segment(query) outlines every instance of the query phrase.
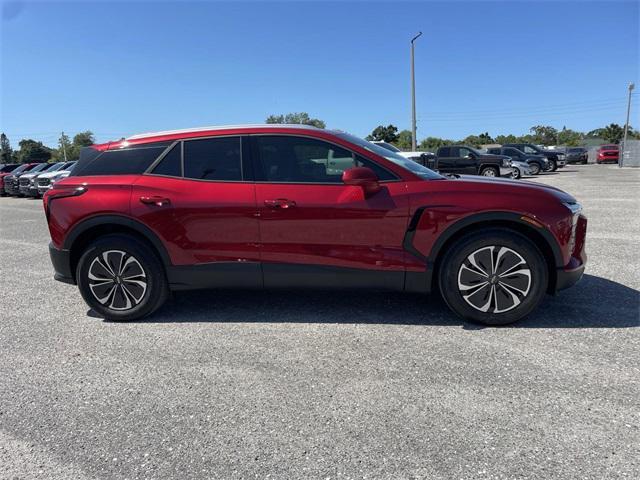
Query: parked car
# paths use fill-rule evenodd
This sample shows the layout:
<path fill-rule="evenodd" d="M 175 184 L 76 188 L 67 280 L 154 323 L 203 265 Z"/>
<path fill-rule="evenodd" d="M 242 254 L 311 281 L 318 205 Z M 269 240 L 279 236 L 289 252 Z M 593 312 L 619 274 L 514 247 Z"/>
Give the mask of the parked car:
<path fill-rule="evenodd" d="M 78 162 L 74 161 L 66 162 L 62 168 L 56 171 L 52 172 L 44 173 L 37 176 L 36 184 L 37 192 L 38 196 L 42 196 L 46 191 L 50 189 L 55 182 L 67 177 L 70 173 L 72 168 Z"/>
<path fill-rule="evenodd" d="M 470 146 L 462 145 L 453 145 L 438 148 L 435 159 L 434 167 L 438 172 L 443 173 L 478 175 L 494 177 L 511 175 L 512 171 L 509 157 L 500 155 L 484 154 Z"/>
<path fill-rule="evenodd" d="M 19 167 L 19 164 L 2 164 L 0 167 L 0 196 L 5 196 L 6 194 L 4 188 L 4 178 L 9 175 L 17 168 Z"/>
<path fill-rule="evenodd" d="M 566 160 L 568 164 L 578 163 L 583 164 L 587 164 L 588 160 L 588 150 L 583 147 L 569 147 L 566 151 Z"/>
<path fill-rule="evenodd" d="M 597 153 L 596 163 L 600 164 L 605 163 L 618 163 L 619 159 L 619 146 L 614 144 L 609 144 L 607 145 L 602 145 L 598 148 Z"/>
<path fill-rule="evenodd" d="M 18 180 L 21 175 L 28 172 L 37 167 L 43 165 L 42 163 L 29 163 L 21 165 L 14 170 L 8 175 L 3 178 L 3 183 L 4 193 L 8 195 L 15 196 L 19 195 L 19 187 Z"/>
<path fill-rule="evenodd" d="M 521 151 L 526 154 L 539 155 L 548 158 L 548 166 L 547 170 L 554 171 L 565 166 L 566 162 L 566 157 L 563 152 L 555 151 L 541 148 L 535 145 L 527 143 L 511 143 L 507 144 L 504 144 L 503 147 L 513 147 Z"/>
<path fill-rule="evenodd" d="M 434 155 L 430 152 L 410 151 L 403 151 L 398 148 L 392 144 L 382 141 L 372 141 L 372 143 L 378 145 L 406 158 L 411 159 L 418 162 L 423 164 L 424 160 L 420 161 L 424 156 L 429 154 Z"/>
<path fill-rule="evenodd" d="M 123 140 L 84 148 L 72 174 L 44 194 L 44 206 L 51 236 L 50 253 L 57 280 L 77 285 L 84 299 L 97 314 L 113 320 L 132 320 L 151 314 L 165 302 L 170 291 L 203 288 L 362 288 L 364 292 L 385 289 L 426 293 L 438 289 L 451 309 L 463 318 L 492 325 L 511 323 L 532 312 L 545 296 L 578 282 L 585 267 L 586 218 L 581 214 L 581 205 L 570 195 L 550 186 L 495 178 L 445 177 L 393 152 L 346 133 L 305 126 L 265 125 L 257 126 L 213 127 L 136 135 Z M 342 158 L 339 169 L 329 161 Z"/>
<path fill-rule="evenodd" d="M 35 190 L 37 195 L 37 189 L 35 184 L 35 180 L 39 174 L 57 170 L 62 167 L 64 162 L 58 162 L 56 163 L 44 163 L 34 168 L 30 171 L 20 176 L 18 184 L 19 184 L 19 190 L 18 192 L 20 196 L 36 196 L 30 193 Z"/>
<path fill-rule="evenodd" d="M 541 155 L 527 154 L 513 147 L 492 147 L 487 150 L 490 154 L 507 156 L 513 160 L 511 161 L 525 162 L 528 164 L 530 173 L 532 175 L 537 175 L 542 172 L 549 169 L 547 158 Z"/>
<path fill-rule="evenodd" d="M 527 176 L 532 175 L 530 165 L 526 162 L 511 159 L 511 165 L 512 171 L 511 178 L 519 179 L 523 176 Z"/>

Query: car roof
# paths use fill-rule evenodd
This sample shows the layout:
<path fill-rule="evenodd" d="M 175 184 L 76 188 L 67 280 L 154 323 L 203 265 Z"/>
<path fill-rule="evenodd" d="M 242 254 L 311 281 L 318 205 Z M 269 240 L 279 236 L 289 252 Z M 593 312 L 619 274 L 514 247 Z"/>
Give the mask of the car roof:
<path fill-rule="evenodd" d="M 313 132 L 315 133 L 326 132 L 330 134 L 340 133 L 335 130 L 321 129 L 312 125 L 294 124 L 244 124 L 240 125 L 230 125 L 210 126 L 171 130 L 143 133 L 130 136 L 117 141 L 108 142 L 103 144 L 92 145 L 92 149 L 105 150 L 112 148 L 120 148 L 124 146 L 135 145 L 160 141 L 165 141 L 212 136 L 227 133 L 239 134 L 260 133 L 274 131 L 281 133 L 306 132 Z"/>

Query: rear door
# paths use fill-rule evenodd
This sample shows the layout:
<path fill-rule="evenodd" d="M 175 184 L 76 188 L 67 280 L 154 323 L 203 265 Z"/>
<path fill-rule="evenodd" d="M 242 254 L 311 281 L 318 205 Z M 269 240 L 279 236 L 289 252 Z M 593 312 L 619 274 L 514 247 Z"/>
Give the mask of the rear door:
<path fill-rule="evenodd" d="M 255 135 L 251 137 L 256 179 L 256 197 L 260 218 L 261 255 L 265 286 L 272 287 L 289 285 L 331 287 L 381 287 L 402 289 L 404 282 L 404 254 L 402 243 L 408 220 L 409 207 L 405 183 L 370 159 L 365 159 L 337 145 L 313 138 L 295 135 Z M 373 169 L 381 180 L 382 190 L 368 197 L 364 195 L 362 188 L 343 184 L 341 179 L 343 171 L 356 166 L 366 166 Z"/>
<path fill-rule="evenodd" d="M 445 173 L 456 173 L 457 169 L 456 162 L 456 147 L 442 147 L 438 149 L 437 162 L 437 167 L 438 171 Z"/>
<path fill-rule="evenodd" d="M 243 145 L 247 140 L 239 136 L 220 136 L 208 138 L 178 141 L 150 169 L 133 187 L 131 206 L 133 216 L 140 219 L 161 237 L 168 249 L 173 265 L 195 266 L 194 275 L 199 271 L 208 276 L 203 282 L 208 286 L 262 286 L 262 281 L 259 262 L 259 235 L 255 196 L 255 186 L 243 161 Z"/>

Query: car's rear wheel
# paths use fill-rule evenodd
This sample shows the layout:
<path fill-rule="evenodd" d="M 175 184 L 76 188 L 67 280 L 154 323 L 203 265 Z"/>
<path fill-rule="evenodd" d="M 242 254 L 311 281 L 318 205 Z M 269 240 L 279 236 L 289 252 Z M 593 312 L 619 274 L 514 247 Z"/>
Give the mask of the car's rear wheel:
<path fill-rule="evenodd" d="M 168 285 L 163 267 L 158 257 L 143 243 L 133 236 L 114 234 L 100 237 L 87 247 L 79 260 L 76 272 L 77 283 L 84 300 L 98 314 L 109 320 L 134 320 L 151 314 L 164 303 L 168 295 Z"/>
<path fill-rule="evenodd" d="M 480 175 L 490 177 L 497 177 L 499 176 L 499 172 L 497 168 L 493 167 L 485 167 L 481 170 Z"/>
<path fill-rule="evenodd" d="M 459 240 L 447 253 L 443 259 L 439 271 L 439 287 L 445 302 L 456 314 L 468 320 L 488 325 L 503 325 L 512 323 L 524 317 L 536 308 L 541 301 L 547 289 L 548 275 L 546 262 L 535 244 L 519 233 L 506 229 L 491 229 L 470 234 Z"/>
<path fill-rule="evenodd" d="M 541 169 L 539 164 L 537 163 L 531 163 L 530 166 L 530 170 L 532 175 L 537 175 L 539 174 Z"/>

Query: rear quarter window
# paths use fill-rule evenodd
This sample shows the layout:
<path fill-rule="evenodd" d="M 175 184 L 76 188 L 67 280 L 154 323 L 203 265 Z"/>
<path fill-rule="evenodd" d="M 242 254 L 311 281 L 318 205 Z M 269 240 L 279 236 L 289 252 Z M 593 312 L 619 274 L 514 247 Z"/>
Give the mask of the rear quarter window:
<path fill-rule="evenodd" d="M 72 174 L 76 176 L 113 175 L 141 174 L 145 172 L 164 150 L 169 146 L 171 142 L 162 142 L 160 143 L 153 143 L 127 148 L 109 150 L 95 155 L 95 149 L 85 150 L 81 151 L 81 157 L 78 163 L 74 168 Z"/>

